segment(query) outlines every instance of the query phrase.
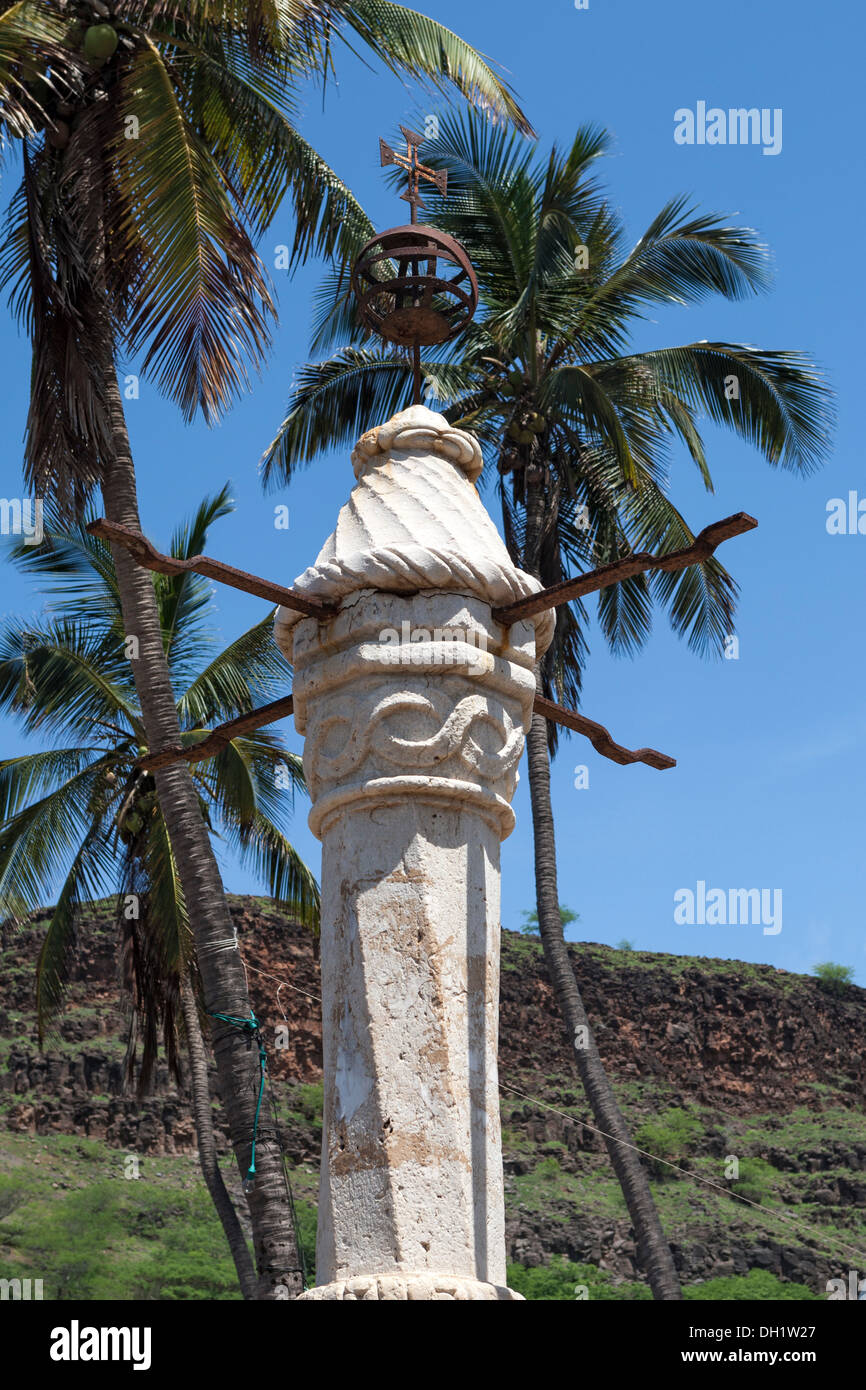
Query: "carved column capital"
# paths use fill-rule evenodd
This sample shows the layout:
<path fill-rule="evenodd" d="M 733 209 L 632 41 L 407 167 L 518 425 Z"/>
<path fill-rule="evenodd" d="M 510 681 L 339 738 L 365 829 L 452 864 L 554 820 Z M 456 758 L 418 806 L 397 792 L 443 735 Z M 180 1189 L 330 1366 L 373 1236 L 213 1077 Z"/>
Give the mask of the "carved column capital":
<path fill-rule="evenodd" d="M 321 839 L 329 819 L 351 805 L 365 804 L 369 809 L 405 796 L 472 808 L 494 822 L 502 839 L 514 828 L 511 805 L 535 691 L 533 670 L 534 634 L 530 623 L 514 625 L 505 643 L 485 604 L 448 593 L 404 596 L 363 593 L 326 626 L 307 619 L 297 625 L 294 642 L 296 727 L 306 735 L 304 765 L 313 805 L 309 825 Z"/>

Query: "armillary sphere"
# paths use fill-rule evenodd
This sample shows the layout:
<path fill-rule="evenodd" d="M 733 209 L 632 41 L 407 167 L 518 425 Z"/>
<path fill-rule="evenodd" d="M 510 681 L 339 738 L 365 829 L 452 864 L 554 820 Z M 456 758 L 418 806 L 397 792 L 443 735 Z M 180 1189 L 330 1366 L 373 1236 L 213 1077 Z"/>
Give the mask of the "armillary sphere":
<path fill-rule="evenodd" d="M 447 173 L 426 168 L 418 159 L 418 148 L 425 138 L 401 126 L 409 150 L 406 156 L 396 154 L 384 141 L 380 141 L 382 164 L 397 164 L 408 170 L 409 188 L 402 196 L 412 207 L 412 223 L 376 234 L 362 249 L 353 267 L 352 282 L 361 321 L 377 335 L 402 347 L 412 349 L 415 372 L 415 402 L 420 403 L 420 347 L 441 344 L 459 335 L 473 318 L 478 300 L 478 283 L 467 253 L 457 240 L 433 227 L 417 222 L 417 209 L 422 206 L 418 182 L 423 179 L 435 184 L 442 195 L 446 197 Z"/>
<path fill-rule="evenodd" d="M 353 268 L 353 284 L 362 321 L 378 335 L 403 347 L 440 344 L 462 332 L 473 316 L 478 300 L 477 280 L 465 249 L 453 238 L 430 226 L 415 224 L 389 230 L 371 239 L 363 248 Z"/>

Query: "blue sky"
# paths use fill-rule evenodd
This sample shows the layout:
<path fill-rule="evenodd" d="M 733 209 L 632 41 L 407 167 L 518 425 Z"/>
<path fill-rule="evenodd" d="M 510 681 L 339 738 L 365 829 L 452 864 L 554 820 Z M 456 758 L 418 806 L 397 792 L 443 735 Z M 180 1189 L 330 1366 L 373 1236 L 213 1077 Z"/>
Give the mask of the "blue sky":
<path fill-rule="evenodd" d="M 581 914 L 572 936 L 611 944 L 628 937 L 638 948 L 747 959 L 805 972 L 826 958 L 854 966 L 859 983 L 866 984 L 863 781 L 866 764 L 862 614 L 866 536 L 826 533 L 827 502 L 853 490 L 866 499 L 866 472 L 856 413 L 863 395 L 861 263 L 863 216 L 860 91 L 863 20 L 857 6 L 817 7 L 802 0 L 730 0 L 723 6 L 696 6 L 685 1 L 592 0 L 580 11 L 572 1 L 429 0 L 426 9 L 505 67 L 544 143 L 569 140 L 580 123 L 596 120 L 611 129 L 616 142 L 602 172 L 635 240 L 663 202 L 681 192 L 758 230 L 774 252 L 776 279 L 772 293 L 747 302 L 661 312 L 639 329 L 637 348 L 715 337 L 808 351 L 826 372 L 837 394 L 838 425 L 828 466 L 808 480 L 771 470 L 750 448 L 706 426 L 716 494 L 708 496 L 684 452 L 674 462 L 672 494 L 694 529 L 741 509 L 759 518 L 759 530 L 724 545 L 723 560 L 740 584 L 739 660 L 707 662 L 693 656 L 660 619 L 648 646 L 636 659 L 613 659 L 594 635 L 582 709 L 629 746 L 653 745 L 679 759 L 674 772 L 611 765 L 578 738 L 565 741 L 553 771 L 561 899 Z M 306 357 L 315 266 L 290 279 L 277 274 L 282 320 L 270 366 L 254 390 L 217 429 L 187 427 L 146 382 L 128 410 L 146 532 L 160 545 L 203 495 L 231 479 L 238 509 L 212 532 L 211 553 L 287 584 L 313 561 L 353 483 L 348 457 L 326 457 L 282 495 L 263 495 L 255 465 L 280 420 L 292 373 Z M 357 193 L 378 225 L 393 225 L 401 216 L 379 173 L 377 139 L 408 117 L 438 106 L 388 75 L 338 51 L 339 86 L 308 94 L 302 129 Z M 701 881 L 709 887 L 782 889 L 782 931 L 767 936 L 760 925 L 677 925 L 673 894 Z M 675 144 L 676 110 L 706 106 L 782 109 L 782 152 L 765 156 L 760 146 Z M 27 346 L 4 312 L 0 324 L 5 390 L 0 406 L 0 496 L 18 496 L 29 369 Z M 534 900 L 528 790 L 525 777 L 516 796 L 517 829 L 503 847 L 503 925 L 515 928 Z M 258 600 L 220 589 L 213 621 L 225 643 L 262 613 Z M 4 568 L 3 612 L 37 611 L 39 599 Z M 299 802 L 292 833 L 317 872 L 320 854 Z M 288 206 L 262 243 L 267 264 L 291 234 Z M 226 886 L 239 893 L 259 886 L 222 853 Z M 0 722 L 0 757 L 20 748 L 14 727 Z M 274 505 L 285 500 L 292 510 L 289 532 L 273 528 Z M 588 766 L 589 788 L 574 789 L 574 768 Z M 295 749 L 301 744 L 287 721 L 281 726 Z"/>

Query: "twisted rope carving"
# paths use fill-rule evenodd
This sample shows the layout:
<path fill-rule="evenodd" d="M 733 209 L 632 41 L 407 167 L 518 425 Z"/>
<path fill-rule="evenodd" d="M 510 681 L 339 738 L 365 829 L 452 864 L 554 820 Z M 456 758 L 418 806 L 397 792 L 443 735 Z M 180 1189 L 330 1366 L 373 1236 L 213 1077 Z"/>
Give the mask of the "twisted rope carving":
<path fill-rule="evenodd" d="M 500 594 L 514 599 L 538 591 L 541 586 L 534 579 L 511 566 L 506 567 L 483 559 L 478 563 L 455 552 L 415 545 L 382 547 L 323 562 L 306 570 L 296 581 L 296 587 L 321 597 L 337 599 L 360 588 L 413 591 L 423 588 L 466 588 L 487 601 Z"/>
<path fill-rule="evenodd" d="M 505 604 L 539 591 L 541 585 L 537 580 L 509 564 L 505 566 L 483 559 L 476 563 L 470 557 L 443 550 L 410 545 L 399 548 L 383 547 L 324 562 L 309 568 L 295 581 L 295 590 L 333 604 L 362 588 L 399 592 L 413 592 L 424 589 L 464 590 L 489 603 Z M 551 642 L 556 619 L 554 609 L 534 618 L 537 649 L 544 650 Z M 278 628 L 285 632 L 301 616 L 281 609 L 277 619 Z"/>
<path fill-rule="evenodd" d="M 432 452 L 448 459 L 462 469 L 472 483 L 476 480 L 483 468 L 482 454 L 476 439 L 469 433 L 450 426 L 442 417 L 417 406 L 410 411 L 402 412 L 390 421 L 367 432 L 360 438 L 351 456 L 356 479 L 373 458 L 396 451 L 413 452 Z M 420 424 L 408 419 L 423 410 L 430 423 Z"/>

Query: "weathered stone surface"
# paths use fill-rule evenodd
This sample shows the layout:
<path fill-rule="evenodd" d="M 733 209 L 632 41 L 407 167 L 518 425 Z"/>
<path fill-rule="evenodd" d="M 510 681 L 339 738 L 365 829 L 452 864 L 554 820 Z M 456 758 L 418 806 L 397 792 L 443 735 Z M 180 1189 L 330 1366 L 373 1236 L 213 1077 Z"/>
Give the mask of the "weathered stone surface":
<path fill-rule="evenodd" d="M 503 1286 L 466 1279 L 459 1279 L 421 1274 L 408 1274 L 402 1277 L 396 1276 L 361 1277 L 315 1287 L 301 1296 L 303 1300 L 318 1301 L 442 1301 L 488 1301 L 523 1300 L 523 1296 Z"/>
<path fill-rule="evenodd" d="M 453 809 L 470 803 L 505 836 L 515 824 L 510 805 L 535 691 L 533 630 L 528 622 L 514 625 L 509 643 L 489 620 L 489 609 L 477 601 L 444 592 L 413 597 L 366 592 L 353 600 L 327 626 L 308 619 L 297 625 L 294 644 L 296 725 L 306 735 L 305 768 L 314 805 L 309 824 L 320 839 L 340 807 L 424 796 Z"/>
<path fill-rule="evenodd" d="M 515 824 L 510 804 L 534 700 L 536 643 L 550 640 L 550 616 L 504 629 L 491 619 L 491 605 L 538 587 L 513 566 L 472 485 L 481 460 L 476 441 L 418 406 L 364 437 L 353 456 L 358 483 L 318 561 L 295 586 L 341 603 L 340 613 L 324 623 L 279 611 L 276 637 L 293 662 L 296 728 L 305 735 L 304 767 L 313 802 L 309 825 L 323 842 L 321 935 L 325 1096 L 317 1255 L 318 1298 L 501 1298 L 505 1280 L 504 1198 L 498 1099 L 499 845 Z"/>

